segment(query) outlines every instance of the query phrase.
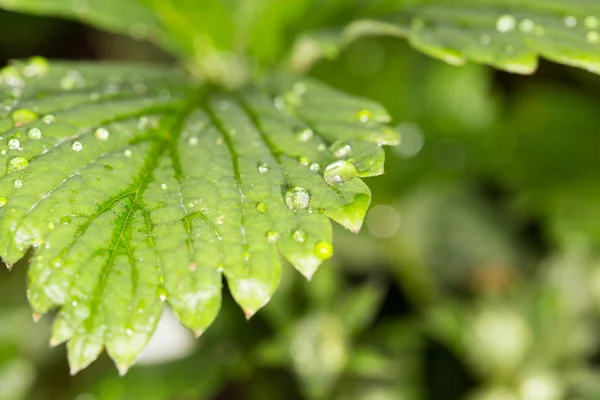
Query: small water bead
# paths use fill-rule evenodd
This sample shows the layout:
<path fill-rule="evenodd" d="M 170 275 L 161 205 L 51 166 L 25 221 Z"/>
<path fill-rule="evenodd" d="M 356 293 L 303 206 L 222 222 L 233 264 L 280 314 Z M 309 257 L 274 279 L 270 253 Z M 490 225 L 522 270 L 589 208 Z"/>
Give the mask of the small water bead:
<path fill-rule="evenodd" d="M 337 158 L 342 158 L 348 156 L 352 150 L 352 147 L 348 144 L 342 141 L 338 141 L 332 144 L 330 149 L 333 155 Z"/>
<path fill-rule="evenodd" d="M 8 168 L 8 173 L 24 169 L 28 167 L 29 163 L 27 159 L 23 157 L 15 157 L 9 161 Z"/>
<path fill-rule="evenodd" d="M 300 229 L 296 229 L 292 234 L 292 237 L 295 242 L 300 243 L 304 243 L 306 239 L 306 235 L 304 231 Z"/>
<path fill-rule="evenodd" d="M 303 156 L 298 159 L 300 165 L 307 167 L 309 166 L 310 162 L 310 161 L 307 157 Z"/>
<path fill-rule="evenodd" d="M 129 158 L 130 157 L 132 156 L 132 151 L 128 149 L 124 151 L 124 156 Z"/>
<path fill-rule="evenodd" d="M 243 253 L 243 257 L 245 261 L 249 261 L 252 257 L 251 253 L 248 251 L 244 251 Z"/>
<path fill-rule="evenodd" d="M 48 60 L 43 57 L 37 56 L 31 58 L 28 63 L 25 67 L 23 72 L 26 77 L 30 77 L 43 76 L 47 74 L 49 69 L 49 64 Z"/>
<path fill-rule="evenodd" d="M 66 75 L 66 76 L 62 78 L 60 83 L 61 89 L 68 91 L 69 90 L 73 90 L 85 86 L 85 81 L 83 77 L 79 71 L 75 70 L 69 70 Z"/>
<path fill-rule="evenodd" d="M 53 230 L 54 230 L 56 226 L 55 225 L 53 222 L 49 222 L 48 225 L 48 229 L 52 231 Z"/>
<path fill-rule="evenodd" d="M 199 143 L 199 139 L 196 137 L 193 136 L 189 138 L 189 144 L 193 146 L 197 145 Z"/>
<path fill-rule="evenodd" d="M 587 16 L 584 20 L 584 24 L 587 29 L 596 29 L 600 28 L 600 21 L 597 17 L 593 16 Z"/>
<path fill-rule="evenodd" d="M 482 34 L 480 38 L 480 43 L 485 46 L 489 45 L 491 42 L 491 38 L 489 35 L 485 34 Z"/>
<path fill-rule="evenodd" d="M 599 44 L 600 42 L 600 34 L 596 31 L 589 31 L 586 36 L 586 40 L 590 43 L 595 44 Z"/>
<path fill-rule="evenodd" d="M 71 222 L 71 218 L 67 216 L 61 218 L 60 223 L 63 225 L 69 225 Z"/>
<path fill-rule="evenodd" d="M 524 33 L 530 33 L 534 31 L 535 26 L 534 22 L 530 19 L 523 19 L 519 24 L 519 30 Z"/>
<path fill-rule="evenodd" d="M 26 109 L 20 109 L 13 112 L 11 116 L 13 123 L 15 127 L 19 127 L 33 122 L 38 119 L 38 115 L 34 111 Z"/>
<path fill-rule="evenodd" d="M 168 293 L 166 289 L 162 287 L 159 287 L 157 291 L 158 298 L 162 301 L 166 301 L 168 297 Z"/>
<path fill-rule="evenodd" d="M 312 171 L 316 172 L 320 171 L 321 167 L 319 163 L 312 163 L 309 168 Z"/>
<path fill-rule="evenodd" d="M 17 189 L 21 188 L 23 186 L 23 182 L 20 180 L 15 180 L 13 183 L 14 187 Z"/>
<path fill-rule="evenodd" d="M 165 191 L 168 189 L 168 185 L 164 183 L 163 182 L 160 186 L 161 189 Z"/>
<path fill-rule="evenodd" d="M 358 110 L 357 117 L 361 123 L 362 122 L 365 123 L 370 121 L 373 117 L 373 113 L 369 110 L 364 109 L 359 111 Z"/>
<path fill-rule="evenodd" d="M 293 187 L 288 190 L 285 195 L 285 202 L 288 207 L 294 211 L 298 211 L 307 208 L 310 200 L 310 197 L 308 193 L 304 188 L 298 187 Z"/>
<path fill-rule="evenodd" d="M 279 234 L 275 231 L 268 231 L 265 236 L 266 236 L 268 242 L 271 243 L 276 243 L 279 237 Z"/>
<path fill-rule="evenodd" d="M 356 167 L 352 164 L 344 160 L 340 160 L 331 164 L 327 166 L 324 172 L 324 178 L 327 184 L 331 185 L 335 185 L 344 183 L 354 178 L 358 173 Z"/>
<path fill-rule="evenodd" d="M 94 131 L 94 136 L 99 140 L 105 141 L 109 139 L 110 133 L 106 128 L 101 128 L 103 127 L 96 129 L 95 133 Z"/>
<path fill-rule="evenodd" d="M 49 114 L 42 117 L 42 122 L 46 124 L 51 124 L 55 122 L 56 120 L 55 116 L 51 114 Z"/>
<path fill-rule="evenodd" d="M 224 222 L 224 216 L 221 215 L 219 216 L 215 219 L 215 223 L 218 225 L 222 225 Z"/>
<path fill-rule="evenodd" d="M 576 27 L 578 22 L 576 17 L 571 15 L 570 16 L 566 16 L 564 19 L 564 22 L 567 27 L 572 28 Z"/>
<path fill-rule="evenodd" d="M 131 337 L 133 336 L 133 330 L 130 328 L 126 328 L 125 331 L 126 336 Z"/>
<path fill-rule="evenodd" d="M 8 200 L 6 197 L 0 197 L 0 208 L 5 206 L 7 204 Z"/>
<path fill-rule="evenodd" d="M 33 140 L 37 140 L 41 139 L 42 135 L 42 131 L 38 128 L 31 128 L 28 132 L 28 137 Z"/>
<path fill-rule="evenodd" d="M 268 207 L 264 202 L 260 202 L 256 204 L 256 211 L 261 214 L 267 214 L 268 210 Z"/>
<path fill-rule="evenodd" d="M 10 139 L 8 143 L 8 146 L 10 150 L 19 150 L 21 145 L 20 140 L 12 138 L 14 139 Z"/>
<path fill-rule="evenodd" d="M 306 142 L 312 139 L 314 135 L 314 131 L 309 128 L 299 130 L 296 134 L 297 139 L 302 142 Z"/>
<path fill-rule="evenodd" d="M 83 146 L 81 142 L 76 141 L 76 142 L 73 143 L 72 146 L 73 151 L 79 152 L 80 151 L 83 149 Z"/>
<path fill-rule="evenodd" d="M 331 243 L 327 242 L 318 242 L 315 247 L 315 251 L 318 257 L 323 260 L 326 260 L 332 257 L 333 253 L 333 247 Z"/>
<path fill-rule="evenodd" d="M 265 173 L 269 172 L 270 168 L 271 167 L 267 164 L 265 163 L 258 165 L 258 170 L 261 174 L 265 174 Z"/>
<path fill-rule="evenodd" d="M 514 30 L 516 26 L 517 22 L 514 16 L 507 14 L 506 14 L 499 17 L 496 22 L 496 28 L 498 32 L 502 33 L 506 33 Z"/>

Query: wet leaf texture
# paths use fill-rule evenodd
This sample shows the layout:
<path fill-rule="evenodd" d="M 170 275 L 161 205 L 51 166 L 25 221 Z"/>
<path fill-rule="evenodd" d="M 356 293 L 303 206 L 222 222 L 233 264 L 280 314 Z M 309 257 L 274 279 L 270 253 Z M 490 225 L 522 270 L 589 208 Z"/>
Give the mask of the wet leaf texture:
<path fill-rule="evenodd" d="M 333 255 L 331 219 L 355 232 L 359 230 L 370 200 L 370 191 L 360 178 L 382 174 L 384 155 L 381 145 L 398 143 L 397 132 L 383 124 L 390 119 L 379 105 L 334 91 L 313 81 L 278 75 L 232 93 L 195 87 L 177 70 L 139 65 L 67 63 L 50 64 L 42 58 L 16 63 L 0 71 L 0 257 L 10 266 L 32 249 L 28 295 L 36 316 L 58 308 L 51 341 L 54 346 L 67 341 L 69 360 L 73 373 L 94 361 L 105 347 L 123 374 L 149 341 L 166 301 L 183 323 L 199 336 L 214 320 L 220 309 L 223 275 L 235 300 L 249 317 L 268 302 L 277 286 L 281 271 L 280 254 L 310 280 L 320 263 Z"/>

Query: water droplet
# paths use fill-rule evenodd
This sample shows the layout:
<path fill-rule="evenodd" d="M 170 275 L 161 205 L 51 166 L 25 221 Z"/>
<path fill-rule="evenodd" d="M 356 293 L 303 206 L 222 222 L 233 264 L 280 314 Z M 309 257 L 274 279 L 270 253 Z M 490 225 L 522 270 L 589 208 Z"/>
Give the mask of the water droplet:
<path fill-rule="evenodd" d="M 268 210 L 268 207 L 264 202 L 260 202 L 256 204 L 256 209 L 258 213 L 263 214 L 267 214 Z"/>
<path fill-rule="evenodd" d="M 261 174 L 265 174 L 266 173 L 270 170 L 270 166 L 268 164 L 264 163 L 258 166 L 258 170 Z"/>
<path fill-rule="evenodd" d="M 296 229 L 292 234 L 292 237 L 294 241 L 298 243 L 302 243 L 305 242 L 306 238 L 306 235 L 304 231 L 300 229 Z"/>
<path fill-rule="evenodd" d="M 50 265 L 55 268 L 59 268 L 63 265 L 63 261 L 62 258 L 58 257 L 54 257 L 50 262 Z"/>
<path fill-rule="evenodd" d="M 576 27 L 578 22 L 576 17 L 571 15 L 570 16 L 566 16 L 564 19 L 564 22 L 567 27 L 572 28 Z"/>
<path fill-rule="evenodd" d="M 320 171 L 321 167 L 319 163 L 312 163 L 309 168 L 312 171 L 316 172 Z"/>
<path fill-rule="evenodd" d="M 307 157 L 303 156 L 298 159 L 300 165 L 307 167 L 309 166 L 310 162 L 310 161 Z"/>
<path fill-rule="evenodd" d="M 6 197 L 0 197 L 0 208 L 5 206 L 7 204 L 8 200 Z"/>
<path fill-rule="evenodd" d="M 600 34 L 596 31 L 589 31 L 586 36 L 586 40 L 590 43 L 595 44 L 599 44 L 600 42 Z"/>
<path fill-rule="evenodd" d="M 331 164 L 327 166 L 324 172 L 324 178 L 327 184 L 332 185 L 341 184 L 346 182 L 352 179 L 357 175 L 358 171 L 354 165 L 344 160 L 340 160 Z"/>
<path fill-rule="evenodd" d="M 28 167 L 29 163 L 27 159 L 23 157 L 15 157 L 9 161 L 8 168 L 8 173 L 24 169 Z"/>
<path fill-rule="evenodd" d="M 268 242 L 271 243 L 276 243 L 278 239 L 279 235 L 276 231 L 271 231 L 273 230 L 266 232 L 266 237 Z"/>
<path fill-rule="evenodd" d="M 600 28 L 600 21 L 597 17 L 593 16 L 587 16 L 584 20 L 584 24 L 587 29 L 595 29 Z"/>
<path fill-rule="evenodd" d="M 224 222 L 224 216 L 221 215 L 219 216 L 215 219 L 215 223 L 218 225 L 222 225 Z"/>
<path fill-rule="evenodd" d="M 77 307 L 78 306 L 78 302 L 75 300 L 74 299 L 71 303 L 73 307 Z"/>
<path fill-rule="evenodd" d="M 83 149 L 83 144 L 77 141 L 73 143 L 72 146 L 73 151 L 79 152 L 80 151 Z"/>
<path fill-rule="evenodd" d="M 10 150 L 19 150 L 21 145 L 20 140 L 12 138 L 14 139 L 10 139 L 8 143 L 8 146 Z"/>
<path fill-rule="evenodd" d="M 33 122 L 38 119 L 38 115 L 31 110 L 24 109 L 20 109 L 13 112 L 11 116 L 15 127 L 19 127 Z"/>
<path fill-rule="evenodd" d="M 199 139 L 196 137 L 193 136 L 189 138 L 189 144 L 193 146 L 197 145 L 199 143 Z"/>
<path fill-rule="evenodd" d="M 166 191 L 168 189 L 168 185 L 164 183 L 163 182 L 160 186 L 161 189 Z"/>
<path fill-rule="evenodd" d="M 56 120 L 55 116 L 51 114 L 49 114 L 42 117 L 42 122 L 46 124 L 51 124 L 55 122 Z"/>
<path fill-rule="evenodd" d="M 534 22 L 530 19 L 523 19 L 519 24 L 519 30 L 524 33 L 530 33 L 534 31 L 535 26 Z"/>
<path fill-rule="evenodd" d="M 76 89 L 85 86 L 85 81 L 83 77 L 79 71 L 75 70 L 69 70 L 66 75 L 66 76 L 62 78 L 60 83 L 61 89 L 67 91 Z"/>
<path fill-rule="evenodd" d="M 358 110 L 357 117 L 361 123 L 362 122 L 365 123 L 370 121 L 373 117 L 373 113 L 369 110 L 364 109 L 359 111 Z"/>
<path fill-rule="evenodd" d="M 298 140 L 302 142 L 306 142 L 313 138 L 314 134 L 313 130 L 309 128 L 304 128 L 306 129 L 302 129 L 296 133 L 296 136 Z"/>
<path fill-rule="evenodd" d="M 310 197 L 308 193 L 304 188 L 298 187 L 293 187 L 288 190 L 285 195 L 285 201 L 287 206 L 294 211 L 298 211 L 307 208 L 310 200 Z"/>
<path fill-rule="evenodd" d="M 48 229 L 52 231 L 53 230 L 55 229 L 55 224 L 53 222 L 49 222 L 48 225 Z"/>
<path fill-rule="evenodd" d="M 13 183 L 14 187 L 18 189 L 22 187 L 23 186 L 23 182 L 20 180 L 15 180 Z"/>
<path fill-rule="evenodd" d="M 480 43 L 485 46 L 489 45 L 491 42 L 491 38 L 489 35 L 485 34 L 482 34 L 480 38 Z"/>
<path fill-rule="evenodd" d="M 333 155 L 337 158 L 341 158 L 345 157 L 349 155 L 352 149 L 350 145 L 342 141 L 338 141 L 332 144 L 330 149 Z"/>
<path fill-rule="evenodd" d="M 61 218 L 60 223 L 63 225 L 69 225 L 71 222 L 71 218 L 67 216 Z"/>
<path fill-rule="evenodd" d="M 28 137 L 33 140 L 37 140 L 41 139 L 42 135 L 42 131 L 38 128 L 31 128 L 28 132 Z"/>
<path fill-rule="evenodd" d="M 243 253 L 243 257 L 245 261 L 249 261 L 252 257 L 251 253 L 248 251 L 244 251 Z"/>
<path fill-rule="evenodd" d="M 130 328 L 126 328 L 125 331 L 126 336 L 131 337 L 133 336 L 133 330 Z"/>
<path fill-rule="evenodd" d="M 128 149 L 124 151 L 124 156 L 129 158 L 130 157 L 132 156 L 132 151 Z"/>
<path fill-rule="evenodd" d="M 331 243 L 327 242 L 318 242 L 315 247 L 315 251 L 318 257 L 324 260 L 330 259 L 333 254 L 333 247 Z"/>
<path fill-rule="evenodd" d="M 105 141 L 109 139 L 110 133 L 106 128 L 101 127 L 101 128 L 96 129 L 94 136 L 99 140 Z"/>
<path fill-rule="evenodd" d="M 511 15 L 506 14 L 499 17 L 496 22 L 496 29 L 501 33 L 506 33 L 514 30 L 517 22 L 515 18 Z"/>
<path fill-rule="evenodd" d="M 157 291 L 158 298 L 162 301 L 166 301 L 168 297 L 168 293 L 166 289 L 163 287 L 159 287 Z"/>
<path fill-rule="evenodd" d="M 32 247 L 34 248 L 38 248 L 44 244 L 44 240 L 41 238 L 37 238 L 32 241 Z"/>
<path fill-rule="evenodd" d="M 43 76 L 47 74 L 49 69 L 49 65 L 48 61 L 43 57 L 37 56 L 31 58 L 28 63 L 25 67 L 23 73 L 27 77 Z"/>

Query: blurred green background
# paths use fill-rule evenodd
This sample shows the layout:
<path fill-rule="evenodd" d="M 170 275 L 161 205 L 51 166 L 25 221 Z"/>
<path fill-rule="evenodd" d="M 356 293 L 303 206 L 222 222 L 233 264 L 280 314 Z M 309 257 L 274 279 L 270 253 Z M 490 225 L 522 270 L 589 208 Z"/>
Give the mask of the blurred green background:
<path fill-rule="evenodd" d="M 344 91 L 376 99 L 387 107 L 403 136 L 403 145 L 389 150 L 385 176 L 368 180 L 373 192 L 373 206 L 359 236 L 336 229 L 336 256 L 324 265 L 310 284 L 288 267 L 273 301 L 248 322 L 229 296 L 215 324 L 198 340 L 168 317 L 161 324 L 157 336 L 136 367 L 122 379 L 106 356 L 73 378 L 69 376 L 64 347 L 50 349 L 47 343 L 52 315 L 34 324 L 26 299 L 26 261 L 9 272 L 0 268 L 0 400 L 42 399 L 109 400 L 209 399 L 522 400 L 600 399 L 600 131 L 600 77 L 545 62 L 533 78 L 512 75 L 473 65 L 457 69 L 416 53 L 400 40 L 372 38 L 353 43 L 337 60 L 320 62 L 310 75 Z M 151 45 L 97 31 L 76 23 L 0 12 L 0 26 L 9 34 L 0 36 L 0 62 L 35 54 L 51 58 L 171 61 Z"/>

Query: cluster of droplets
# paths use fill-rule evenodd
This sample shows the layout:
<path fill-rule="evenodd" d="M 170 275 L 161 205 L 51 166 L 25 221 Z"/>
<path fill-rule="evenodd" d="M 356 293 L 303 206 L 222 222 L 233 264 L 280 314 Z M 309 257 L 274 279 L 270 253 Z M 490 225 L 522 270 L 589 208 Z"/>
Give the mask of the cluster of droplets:
<path fill-rule="evenodd" d="M 538 36 L 542 36 L 546 33 L 544 27 L 535 23 L 532 19 L 526 18 L 519 21 L 513 15 L 507 14 L 499 16 L 496 22 L 496 30 L 500 33 L 508 33 L 516 31 L 527 34 L 534 34 Z M 587 30 L 586 39 L 589 43 L 596 44 L 600 44 L 600 34 L 598 30 L 600 27 L 600 18 L 590 15 L 584 18 L 583 23 L 583 27 Z M 579 25 L 579 21 L 577 17 L 573 15 L 568 15 L 563 18 L 563 22 L 566 27 L 571 29 L 575 28 Z M 492 41 L 489 35 L 483 35 L 480 40 L 482 44 L 487 45 Z"/>

